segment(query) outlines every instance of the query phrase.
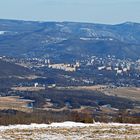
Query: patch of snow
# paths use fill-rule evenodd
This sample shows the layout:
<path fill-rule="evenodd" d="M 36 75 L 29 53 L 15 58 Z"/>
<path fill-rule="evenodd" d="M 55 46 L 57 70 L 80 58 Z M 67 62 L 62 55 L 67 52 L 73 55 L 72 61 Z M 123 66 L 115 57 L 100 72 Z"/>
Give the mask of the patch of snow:
<path fill-rule="evenodd" d="M 80 40 L 88 41 L 93 39 L 90 38 L 87 38 L 81 37 Z"/>
<path fill-rule="evenodd" d="M 113 41 L 113 38 L 104 38 L 98 37 L 90 38 L 86 37 L 88 38 L 84 37 L 81 37 L 80 40 L 88 41 L 93 40 L 103 40 L 101 41 L 106 40 Z"/>
<path fill-rule="evenodd" d="M 89 124 L 81 123 L 66 121 L 68 122 L 58 123 L 52 123 L 51 126 L 54 127 L 82 127 L 91 126 L 93 124 Z"/>
<path fill-rule="evenodd" d="M 58 127 L 63 128 L 78 127 L 86 127 L 93 126 L 91 127 L 98 126 L 129 126 L 140 127 L 140 124 L 131 124 L 115 123 L 102 123 L 98 122 L 91 124 L 81 123 L 68 121 L 66 122 L 60 123 L 44 124 L 38 124 L 22 125 L 14 125 L 4 126 L 0 126 L 0 131 L 8 130 L 13 129 L 20 129 L 18 130 L 27 129 L 33 129 L 48 128 L 52 128 L 50 127 L 55 128 L 57 127 L 60 128 Z"/>
<path fill-rule="evenodd" d="M 64 27 L 64 25 L 60 24 L 56 24 L 56 26 L 60 27 Z"/>
<path fill-rule="evenodd" d="M 46 40 L 41 41 L 41 43 L 45 44 L 58 43 L 64 41 L 68 40 L 67 39 L 67 38 L 53 37 L 49 37 L 51 38 L 47 38 Z"/>
<path fill-rule="evenodd" d="M 97 37 L 96 39 L 95 37 L 95 40 L 99 40 L 101 39 Z"/>
<path fill-rule="evenodd" d="M 32 139 L 51 140 L 58 140 L 70 139 L 74 140 L 83 139 L 90 139 L 88 140 L 97 139 L 127 139 L 125 138 L 132 139 L 139 139 L 140 137 L 139 131 L 140 129 L 140 124 L 130 124 L 110 123 L 102 123 L 98 122 L 91 124 L 80 123 L 68 121 L 67 122 L 59 123 L 45 124 L 41 124 L 21 125 L 14 125 L 4 126 L 0 126 L 0 138 L 1 140 L 14 139 Z M 130 135 L 129 133 L 130 131 Z"/>
<path fill-rule="evenodd" d="M 37 124 L 23 125 L 14 125 L 4 126 L 0 126 L 0 131 L 6 130 L 9 129 L 7 130 L 14 129 L 21 129 L 19 130 L 24 129 L 33 129 L 40 128 L 38 129 L 42 128 L 55 127 L 62 127 L 66 128 L 71 127 L 82 127 L 91 126 L 95 124 L 87 124 L 83 123 L 71 122 L 62 122 L 64 123 L 59 123 L 45 124 Z"/>
<path fill-rule="evenodd" d="M 113 39 L 111 38 L 108 39 L 111 41 L 113 41 Z"/>
<path fill-rule="evenodd" d="M 81 28 L 82 31 L 86 32 L 88 36 L 93 37 L 93 36 L 97 36 L 97 34 L 93 29 L 87 28 Z"/>
<path fill-rule="evenodd" d="M 2 35 L 8 32 L 9 31 L 0 31 L 0 35 Z"/>
<path fill-rule="evenodd" d="M 7 33 L 9 34 L 10 32 L 11 36 L 13 34 L 17 34 L 18 32 L 6 31 L 0 31 L 0 35 L 3 35 Z"/>

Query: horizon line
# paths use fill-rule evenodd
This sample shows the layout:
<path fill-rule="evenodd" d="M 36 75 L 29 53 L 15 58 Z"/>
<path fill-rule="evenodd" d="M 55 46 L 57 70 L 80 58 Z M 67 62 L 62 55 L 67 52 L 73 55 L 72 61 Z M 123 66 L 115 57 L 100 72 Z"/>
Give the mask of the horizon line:
<path fill-rule="evenodd" d="M 127 24 L 133 24 L 131 23 L 136 24 L 134 23 L 139 24 L 140 24 L 140 22 L 130 21 L 124 21 L 116 23 L 105 23 L 95 22 L 81 21 L 67 20 L 60 21 L 52 20 L 33 20 L 35 19 L 30 20 L 26 19 L 22 19 L 8 18 L 0 18 L 0 20 L 4 20 L 17 21 L 32 22 L 41 22 L 39 23 L 43 22 L 41 23 L 45 22 L 43 23 L 47 22 L 45 23 L 49 22 L 53 22 L 58 23 L 56 22 L 61 23 L 66 23 L 64 22 L 71 23 L 80 23 L 91 24 L 95 24 L 108 25 L 112 25 Z"/>

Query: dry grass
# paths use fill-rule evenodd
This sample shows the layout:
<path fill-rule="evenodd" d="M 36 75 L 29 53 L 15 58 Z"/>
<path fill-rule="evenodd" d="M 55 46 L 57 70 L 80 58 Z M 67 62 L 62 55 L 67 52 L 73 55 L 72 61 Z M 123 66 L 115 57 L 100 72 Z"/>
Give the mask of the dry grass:
<path fill-rule="evenodd" d="M 45 87 L 12 87 L 11 89 L 15 91 L 36 91 L 45 90 Z"/>
<path fill-rule="evenodd" d="M 93 91 L 105 89 L 107 87 L 104 85 L 96 85 L 94 86 L 77 86 L 63 87 L 58 87 L 55 89 L 62 90 L 86 90 Z"/>
<path fill-rule="evenodd" d="M 110 89 L 112 88 L 107 88 L 101 91 L 103 92 L 107 95 L 111 95 L 125 98 L 130 99 L 136 101 L 140 101 L 140 88 L 131 87 L 133 88 L 127 87 L 117 87 L 119 88 Z"/>
<path fill-rule="evenodd" d="M 30 112 L 33 110 L 27 107 L 28 103 L 33 102 L 29 100 L 23 100 L 19 98 L 21 97 L 17 96 L 8 96 L 6 97 L 0 97 L 0 110 L 9 110 L 9 109 L 21 111 L 26 112 Z"/>
<path fill-rule="evenodd" d="M 13 128 L 15 129 L 6 129 L 2 131 L 0 131 L 0 139 L 5 140 L 7 139 L 12 140 L 12 139 L 16 140 L 21 139 L 28 140 L 32 139 L 37 140 L 61 140 L 139 140 L 140 138 L 140 125 L 130 125 L 122 124 L 124 125 L 106 124 L 94 124 L 91 126 L 85 126 L 81 127 L 77 126 L 73 127 L 51 127 L 34 128 L 30 128 L 28 125 L 28 128 L 23 128 L 23 130 L 21 125 L 21 129 Z"/>

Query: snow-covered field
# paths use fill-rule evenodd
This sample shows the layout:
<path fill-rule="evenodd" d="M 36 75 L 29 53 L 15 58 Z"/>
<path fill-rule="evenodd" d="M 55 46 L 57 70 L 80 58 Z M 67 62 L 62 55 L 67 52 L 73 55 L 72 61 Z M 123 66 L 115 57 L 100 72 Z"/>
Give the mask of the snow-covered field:
<path fill-rule="evenodd" d="M 127 124 L 109 123 L 107 124 L 103 123 L 85 124 L 81 123 L 69 122 L 65 122 L 63 123 L 53 123 L 49 125 L 45 124 L 41 124 L 21 125 L 1 126 L 0 127 L 0 140 L 119 140 L 117 139 L 126 140 L 140 140 L 140 124 Z"/>

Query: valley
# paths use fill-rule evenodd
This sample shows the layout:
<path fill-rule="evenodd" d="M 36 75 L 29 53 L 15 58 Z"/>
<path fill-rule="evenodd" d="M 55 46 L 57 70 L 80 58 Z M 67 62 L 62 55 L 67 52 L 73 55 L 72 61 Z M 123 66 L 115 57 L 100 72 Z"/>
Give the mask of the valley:
<path fill-rule="evenodd" d="M 114 25 L 93 24 L 69 22 L 35 22 L 27 21 L 5 20 L 0 20 L 0 101 L 0 124 L 3 125 L 15 124 L 46 123 L 70 121 L 89 123 L 98 122 L 140 123 L 140 70 L 140 46 L 139 36 L 140 32 L 140 24 L 136 23 L 129 24 L 125 23 Z M 125 27 L 126 32 L 122 31 Z"/>

